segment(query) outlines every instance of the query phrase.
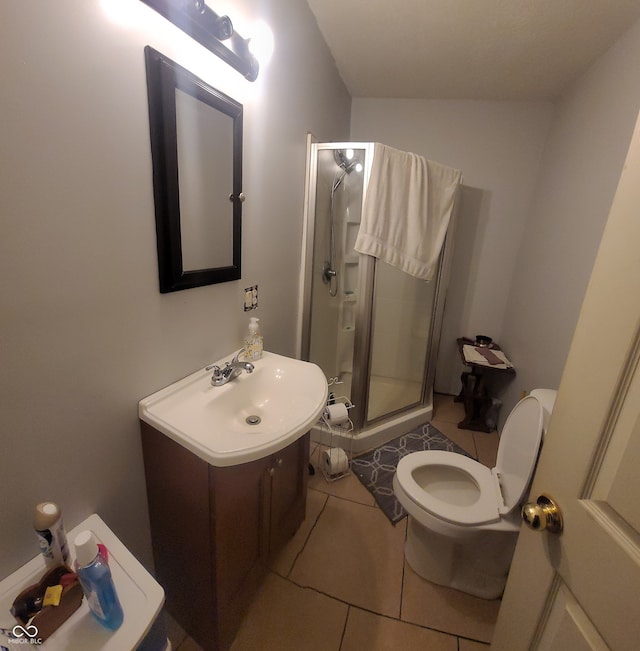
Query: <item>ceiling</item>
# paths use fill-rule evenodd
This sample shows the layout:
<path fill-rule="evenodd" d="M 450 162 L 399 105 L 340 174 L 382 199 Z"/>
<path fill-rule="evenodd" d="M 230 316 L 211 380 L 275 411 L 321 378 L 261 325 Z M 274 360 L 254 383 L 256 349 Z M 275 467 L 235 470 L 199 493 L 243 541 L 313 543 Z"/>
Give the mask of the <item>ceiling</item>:
<path fill-rule="evenodd" d="M 640 0 L 394 0 L 307 0 L 352 97 L 514 100 L 553 100 L 618 39 L 640 16 Z"/>

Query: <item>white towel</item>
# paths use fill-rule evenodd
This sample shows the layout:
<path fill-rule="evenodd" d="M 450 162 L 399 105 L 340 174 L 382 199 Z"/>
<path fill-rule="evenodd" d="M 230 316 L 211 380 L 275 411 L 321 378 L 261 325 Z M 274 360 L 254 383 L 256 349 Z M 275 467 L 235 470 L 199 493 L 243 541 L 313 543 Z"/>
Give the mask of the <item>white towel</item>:
<path fill-rule="evenodd" d="M 357 251 L 377 257 L 415 277 L 425 280 L 432 280 L 444 240 L 454 204 L 455 197 L 462 175 L 460 171 L 428 160 L 420 156 L 375 143 L 372 169 L 365 199 L 360 227 L 354 247 Z"/>

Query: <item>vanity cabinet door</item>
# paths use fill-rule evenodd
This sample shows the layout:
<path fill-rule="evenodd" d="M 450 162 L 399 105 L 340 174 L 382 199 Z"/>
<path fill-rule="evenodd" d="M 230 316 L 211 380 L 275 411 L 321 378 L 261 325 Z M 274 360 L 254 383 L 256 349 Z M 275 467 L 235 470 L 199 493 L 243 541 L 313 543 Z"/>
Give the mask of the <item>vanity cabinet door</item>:
<path fill-rule="evenodd" d="M 271 498 L 270 555 L 276 554 L 296 532 L 305 517 L 308 476 L 309 450 L 309 443 L 310 435 L 308 433 L 290 445 L 272 456 L 271 475 Z"/>
<path fill-rule="evenodd" d="M 219 629 L 220 648 L 225 649 L 230 647 L 242 619 L 265 573 L 269 547 L 270 458 L 231 467 L 210 467 L 211 540 L 215 541 L 213 562 L 214 574 L 213 580 L 216 594 Z"/>
<path fill-rule="evenodd" d="M 156 578 L 165 590 L 167 611 L 179 622 L 182 627 L 208 651 L 216 648 L 217 631 L 216 618 L 212 615 L 216 609 L 216 597 L 211 578 L 214 570 L 212 563 L 209 514 L 209 465 L 204 461 L 143 421 L 141 427 L 145 470 Z"/>

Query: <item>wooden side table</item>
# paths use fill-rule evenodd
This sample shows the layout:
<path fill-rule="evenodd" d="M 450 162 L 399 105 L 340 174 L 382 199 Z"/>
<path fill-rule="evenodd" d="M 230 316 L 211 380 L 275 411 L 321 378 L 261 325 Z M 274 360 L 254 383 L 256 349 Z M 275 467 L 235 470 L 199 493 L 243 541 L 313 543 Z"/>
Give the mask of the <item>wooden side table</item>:
<path fill-rule="evenodd" d="M 458 402 L 464 402 L 465 418 L 458 424 L 458 428 L 489 433 L 493 428 L 487 424 L 487 416 L 492 405 L 492 400 L 486 386 L 485 376 L 486 372 L 516 374 L 513 366 L 506 367 L 493 365 L 488 362 L 484 363 L 471 361 L 467 359 L 464 353 L 464 346 L 469 345 L 483 351 L 482 347 L 478 347 L 473 339 L 464 337 L 456 339 L 463 364 L 470 367 L 471 371 L 466 371 L 461 374 L 462 387 L 460 393 L 453 401 Z M 503 351 L 497 344 L 492 343 L 483 349 L 488 351 Z"/>

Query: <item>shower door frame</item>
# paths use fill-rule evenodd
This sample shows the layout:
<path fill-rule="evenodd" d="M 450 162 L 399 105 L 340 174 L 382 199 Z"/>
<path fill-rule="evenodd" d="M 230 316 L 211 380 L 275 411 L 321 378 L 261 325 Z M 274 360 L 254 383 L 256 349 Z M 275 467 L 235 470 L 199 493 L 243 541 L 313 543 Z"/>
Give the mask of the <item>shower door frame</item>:
<path fill-rule="evenodd" d="M 439 260 L 429 338 L 424 364 L 423 382 L 419 401 L 369 420 L 367 416 L 369 395 L 372 344 L 371 339 L 374 305 L 376 270 L 376 259 L 372 256 L 360 254 L 358 277 L 359 294 L 355 314 L 351 393 L 350 399 L 354 406 L 350 413 L 356 434 L 369 425 L 378 424 L 414 408 L 427 405 L 432 398 L 429 387 L 433 387 L 437 356 L 442 328 L 445 298 L 451 266 L 456 213 L 454 208 Z M 318 142 L 311 133 L 307 135 L 307 161 L 301 265 L 300 304 L 298 354 L 301 359 L 309 359 L 311 332 L 311 307 L 313 279 L 314 237 L 316 221 L 317 179 L 317 159 L 319 151 L 342 149 L 366 150 L 363 177 L 362 205 L 364 205 L 370 177 L 374 148 L 374 142 Z"/>

